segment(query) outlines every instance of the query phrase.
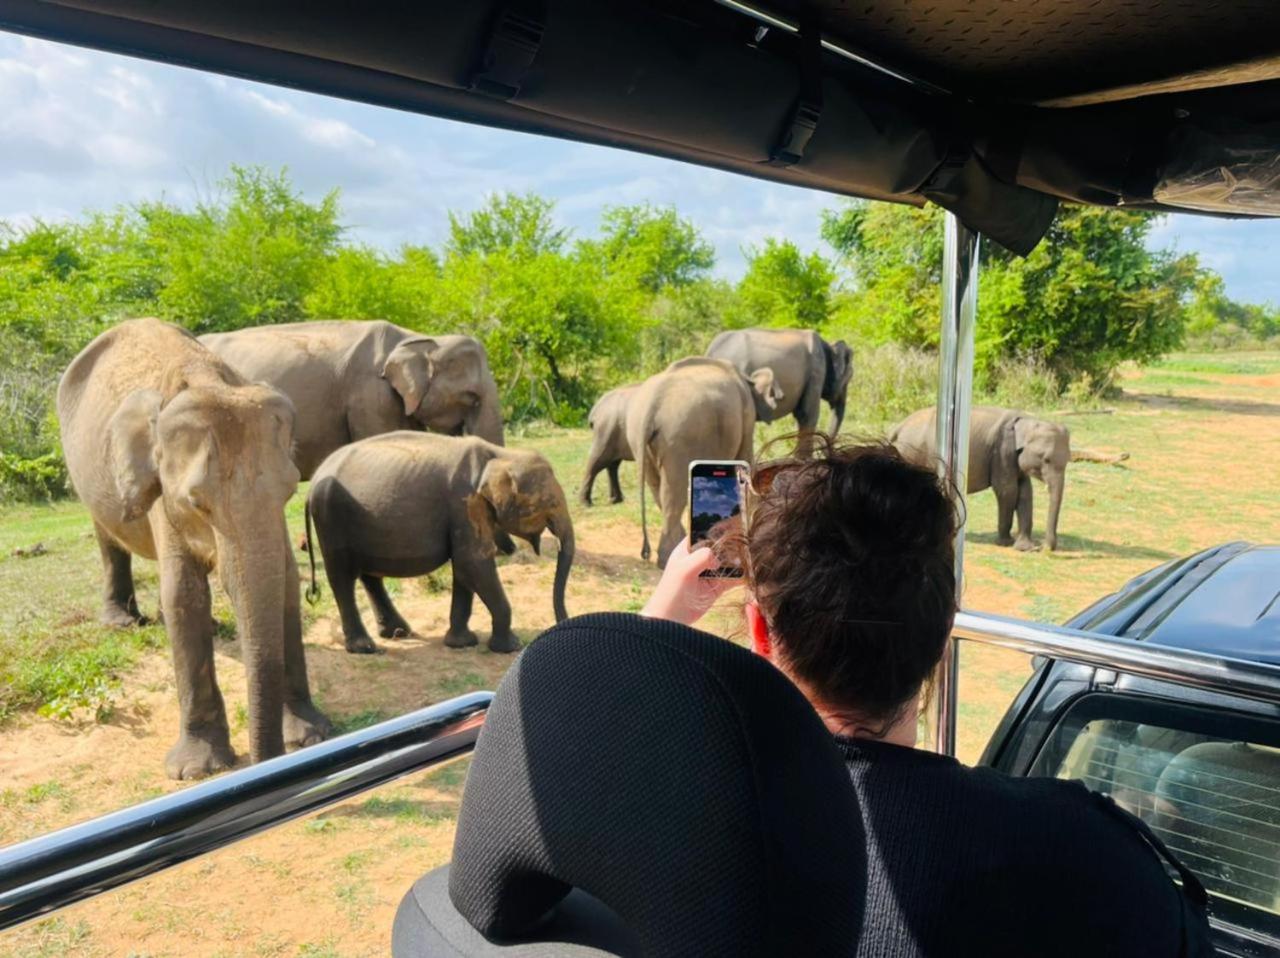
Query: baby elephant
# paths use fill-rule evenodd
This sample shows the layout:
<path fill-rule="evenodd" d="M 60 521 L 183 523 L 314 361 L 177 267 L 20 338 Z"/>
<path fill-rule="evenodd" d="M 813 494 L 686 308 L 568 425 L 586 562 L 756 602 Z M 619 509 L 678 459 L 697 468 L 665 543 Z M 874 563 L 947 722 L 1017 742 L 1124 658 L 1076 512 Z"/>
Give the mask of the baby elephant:
<path fill-rule="evenodd" d="M 520 644 L 511 631 L 511 610 L 496 569 L 495 552 L 514 553 L 511 535 L 527 540 L 538 554 L 542 530 L 547 529 L 560 541 L 553 591 L 553 606 L 557 622 L 566 618 L 564 591 L 575 551 L 574 535 L 565 496 L 548 462 L 536 452 L 508 449 L 475 437 L 457 437 L 398 430 L 341 447 L 324 461 L 313 476 L 306 507 L 309 535 L 313 519 L 327 575 L 340 611 L 347 651 L 367 654 L 377 650 L 356 609 L 354 587 L 357 577 L 367 591 L 383 638 L 410 634 L 411 629 L 393 606 L 382 581 L 384 577 L 417 577 L 452 561 L 453 587 L 450 626 L 444 642 L 455 649 L 478 643 L 468 626 L 475 594 L 479 594 L 494 622 L 489 647 L 493 652 L 515 652 Z"/>

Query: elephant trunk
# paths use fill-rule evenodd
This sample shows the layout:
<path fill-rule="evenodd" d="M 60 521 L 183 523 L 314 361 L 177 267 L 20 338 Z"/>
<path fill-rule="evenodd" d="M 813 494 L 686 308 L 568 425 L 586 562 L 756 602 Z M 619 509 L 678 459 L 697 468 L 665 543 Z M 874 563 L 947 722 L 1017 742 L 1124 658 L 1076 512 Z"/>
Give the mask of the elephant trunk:
<path fill-rule="evenodd" d="M 469 434 L 474 435 L 500 446 L 505 445 L 504 428 L 500 402 L 496 386 L 486 383 L 479 404 L 472 414 L 465 431 Z"/>
<path fill-rule="evenodd" d="M 1049 494 L 1049 503 L 1046 527 L 1045 545 L 1048 550 L 1053 551 L 1057 546 L 1057 532 L 1060 510 L 1064 494 L 1065 480 L 1065 466 L 1064 468 L 1045 471 L 1045 479 Z"/>
<path fill-rule="evenodd" d="M 249 726 L 251 760 L 255 763 L 284 754 L 283 727 L 284 660 L 287 565 L 287 535 L 282 516 L 278 514 L 269 520 L 245 524 L 244 530 L 233 536 L 217 535 L 219 575 L 232 600 L 240 640 L 248 690 Z M 244 548 L 244 542 L 254 543 L 253 548 Z"/>
<path fill-rule="evenodd" d="M 569 573 L 575 556 L 575 545 L 574 532 L 566 505 L 563 511 L 556 514 L 547 525 L 549 529 L 559 542 L 559 552 L 557 560 L 553 590 L 553 607 L 556 621 L 561 622 L 568 617 L 565 604 L 565 595 Z"/>
<path fill-rule="evenodd" d="M 842 424 L 845 413 L 846 404 L 846 400 L 843 396 L 838 400 L 831 404 L 831 415 L 830 424 L 828 432 L 829 436 L 832 440 L 836 439 Z"/>

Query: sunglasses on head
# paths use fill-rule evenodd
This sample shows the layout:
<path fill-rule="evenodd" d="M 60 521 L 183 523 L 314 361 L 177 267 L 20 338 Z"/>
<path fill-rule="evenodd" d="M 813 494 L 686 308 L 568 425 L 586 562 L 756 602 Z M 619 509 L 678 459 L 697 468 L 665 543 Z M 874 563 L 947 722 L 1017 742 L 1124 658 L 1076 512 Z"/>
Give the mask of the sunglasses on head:
<path fill-rule="evenodd" d="M 749 487 L 752 493 L 757 496 L 767 495 L 772 489 L 777 477 L 783 473 L 800 465 L 800 462 L 793 460 L 779 460 L 757 466 L 752 469 L 749 480 Z"/>

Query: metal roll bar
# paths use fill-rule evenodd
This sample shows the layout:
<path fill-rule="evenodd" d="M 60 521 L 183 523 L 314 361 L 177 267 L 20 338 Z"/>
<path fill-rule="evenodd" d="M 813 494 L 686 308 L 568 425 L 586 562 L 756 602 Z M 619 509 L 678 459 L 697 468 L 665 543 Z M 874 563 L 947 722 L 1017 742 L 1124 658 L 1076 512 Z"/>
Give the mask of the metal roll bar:
<path fill-rule="evenodd" d="M 943 480 L 955 491 L 962 505 L 961 523 L 955 539 L 955 578 L 957 595 L 962 595 L 966 489 L 973 376 L 975 331 L 979 269 L 979 236 L 948 212 L 945 218 L 941 332 L 939 346 L 939 374 L 936 413 L 936 443 Z M 931 727 L 933 750 L 948 755 L 955 755 L 956 729 L 956 684 L 959 666 L 958 650 L 954 643 L 936 671 Z"/>
<path fill-rule="evenodd" d="M 0 850 L 0 930 L 149 875 L 422 769 L 472 750 L 493 694 L 479 692 L 461 696 L 272 760 L 245 768 L 174 793 Z"/>
<path fill-rule="evenodd" d="M 1224 657 L 1142 641 L 1035 623 L 983 613 L 959 612 L 952 632 L 955 638 L 1025 653 L 1172 683 L 1204 691 L 1223 693 L 1280 706 L 1280 666 Z"/>

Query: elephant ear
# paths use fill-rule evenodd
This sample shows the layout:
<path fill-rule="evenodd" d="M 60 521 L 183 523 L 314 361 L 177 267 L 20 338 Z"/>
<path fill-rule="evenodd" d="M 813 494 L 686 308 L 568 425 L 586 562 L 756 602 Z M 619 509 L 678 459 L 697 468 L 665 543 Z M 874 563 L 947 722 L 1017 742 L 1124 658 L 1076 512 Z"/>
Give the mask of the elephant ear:
<path fill-rule="evenodd" d="M 830 346 L 829 388 L 837 393 L 845 391 L 853 373 L 852 350 L 844 340 L 839 340 Z"/>
<path fill-rule="evenodd" d="M 766 405 L 771 409 L 776 409 L 778 402 L 784 395 L 783 391 L 777 383 L 773 370 L 769 367 L 762 367 L 751 372 L 748 377 L 755 392 L 762 397 Z"/>
<path fill-rule="evenodd" d="M 141 389 L 129 394 L 109 420 L 108 429 L 112 473 L 117 492 L 123 504 L 123 520 L 130 521 L 145 515 L 160 494 L 161 488 L 156 451 L 156 423 L 162 402 L 162 395 L 157 390 Z"/>
<path fill-rule="evenodd" d="M 1015 454 L 1020 456 L 1023 450 L 1030 441 L 1035 425 L 1035 421 L 1022 417 L 1016 417 L 1009 426 L 1012 431 Z"/>
<path fill-rule="evenodd" d="M 506 464 L 492 459 L 485 467 L 481 475 L 477 491 L 468 496 L 466 500 L 468 518 L 477 537 L 483 555 L 490 559 L 498 550 L 510 556 L 515 550 L 515 544 L 499 524 L 499 517 L 509 515 L 518 508 L 515 483 Z"/>
<path fill-rule="evenodd" d="M 381 376 L 389 382 L 403 400 L 405 417 L 414 415 L 420 406 L 430 385 L 434 371 L 432 355 L 438 347 L 438 341 L 428 337 L 403 341 L 393 349 L 381 371 Z"/>

